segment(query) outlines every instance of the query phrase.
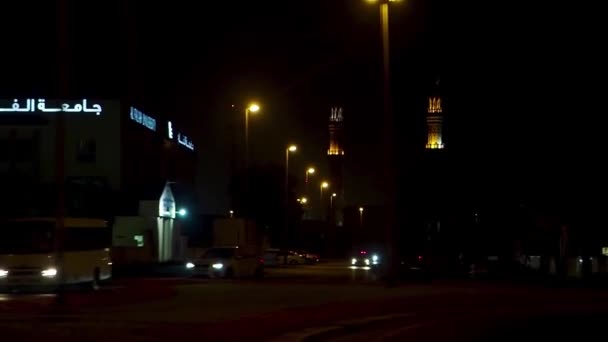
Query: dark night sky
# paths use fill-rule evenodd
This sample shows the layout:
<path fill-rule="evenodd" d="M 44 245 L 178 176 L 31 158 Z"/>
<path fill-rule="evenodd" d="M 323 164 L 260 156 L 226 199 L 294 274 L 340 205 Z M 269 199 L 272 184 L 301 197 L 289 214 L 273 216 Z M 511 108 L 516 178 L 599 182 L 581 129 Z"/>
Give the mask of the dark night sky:
<path fill-rule="evenodd" d="M 284 144 L 296 141 L 302 149 L 293 159 L 293 170 L 303 170 L 307 164 L 325 165 L 326 121 L 331 105 L 345 108 L 347 136 L 347 197 L 353 203 L 373 203 L 382 200 L 378 194 L 381 132 L 380 113 L 380 53 L 377 9 L 361 0 L 330 0 L 236 1 L 212 1 L 130 2 L 129 9 L 120 1 L 72 1 L 69 6 L 71 93 L 113 98 L 123 94 L 130 79 L 136 103 L 150 112 L 172 116 L 192 128 L 199 149 L 200 183 L 204 212 L 225 211 L 231 139 L 235 139 L 230 123 L 243 117 L 231 109 L 231 104 L 243 105 L 253 98 L 263 104 L 263 113 L 251 120 L 251 141 L 254 158 L 260 162 L 282 162 Z M 603 189 L 605 170 L 592 156 L 602 155 L 604 127 L 586 122 L 590 96 L 606 97 L 587 80 L 605 76 L 605 68 L 594 67 L 603 58 L 593 43 L 599 34 L 597 21 L 584 20 L 585 9 L 519 2 L 468 3 L 432 0 L 408 0 L 392 7 L 392 53 L 395 111 L 400 124 L 414 129 L 402 129 L 402 135 L 423 133 L 425 98 L 436 76 L 440 74 L 449 123 L 448 145 L 454 163 L 445 172 L 458 182 L 470 185 L 471 194 L 505 194 L 516 199 L 540 194 L 564 196 Z M 2 24 L 4 66 L 0 88 L 4 98 L 16 95 L 52 96 L 56 73 L 55 3 L 19 1 L 14 5 L 3 4 L 3 12 L 12 14 Z M 406 139 L 399 135 L 398 148 Z"/>

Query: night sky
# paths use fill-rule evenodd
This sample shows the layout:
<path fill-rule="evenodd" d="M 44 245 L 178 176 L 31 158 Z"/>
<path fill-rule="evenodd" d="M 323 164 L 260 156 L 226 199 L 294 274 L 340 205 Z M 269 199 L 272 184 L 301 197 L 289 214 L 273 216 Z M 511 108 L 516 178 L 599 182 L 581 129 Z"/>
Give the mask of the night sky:
<path fill-rule="evenodd" d="M 70 35 L 68 56 L 70 63 L 70 93 L 108 99 L 123 96 L 130 85 L 135 103 L 150 113 L 170 117 L 191 128 L 199 154 L 199 181 L 203 213 L 225 212 L 232 140 L 242 138 L 241 113 L 231 108 L 257 99 L 264 110 L 251 120 L 252 159 L 260 163 L 282 163 L 286 143 L 296 142 L 302 150 L 292 158 L 292 170 L 301 170 L 301 179 L 308 164 L 325 167 L 327 142 L 327 120 L 332 106 L 343 106 L 346 126 L 346 193 L 349 203 L 379 203 L 381 135 L 381 92 L 379 24 L 377 8 L 361 0 L 325 0 L 189 1 L 154 2 L 72 1 L 68 6 Z M 605 155 L 604 125 L 588 122 L 594 113 L 605 112 L 602 92 L 588 81 L 604 78 L 606 68 L 595 67 L 604 58 L 594 43 L 600 38 L 597 21 L 584 19 L 587 10 L 571 7 L 531 5 L 527 2 L 466 3 L 453 1 L 408 0 L 392 7 L 391 37 L 395 111 L 401 131 L 396 149 L 424 134 L 424 112 L 427 94 L 440 76 L 449 134 L 446 138 L 452 162 L 445 172 L 456 182 L 467 185 L 471 195 L 519 199 L 559 197 L 572 201 L 604 192 L 606 169 L 597 157 Z M 15 5 L 3 4 L 2 46 L 3 69 L 0 88 L 3 99 L 15 96 L 53 96 L 56 92 L 56 10 L 52 1 L 15 1 Z"/>

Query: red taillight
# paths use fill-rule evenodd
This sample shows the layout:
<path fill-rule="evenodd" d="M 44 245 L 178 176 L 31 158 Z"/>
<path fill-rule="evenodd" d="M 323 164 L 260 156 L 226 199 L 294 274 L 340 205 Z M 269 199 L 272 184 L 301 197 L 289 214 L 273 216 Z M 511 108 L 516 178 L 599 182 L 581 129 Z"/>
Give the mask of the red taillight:
<path fill-rule="evenodd" d="M 367 252 L 365 251 L 360 251 L 360 254 L 363 255 L 367 254 Z"/>
<path fill-rule="evenodd" d="M 258 261 L 259 264 L 263 264 L 264 263 L 264 259 L 263 258 L 259 258 Z"/>
<path fill-rule="evenodd" d="M 422 261 L 423 260 L 423 256 L 418 256 L 418 261 Z"/>

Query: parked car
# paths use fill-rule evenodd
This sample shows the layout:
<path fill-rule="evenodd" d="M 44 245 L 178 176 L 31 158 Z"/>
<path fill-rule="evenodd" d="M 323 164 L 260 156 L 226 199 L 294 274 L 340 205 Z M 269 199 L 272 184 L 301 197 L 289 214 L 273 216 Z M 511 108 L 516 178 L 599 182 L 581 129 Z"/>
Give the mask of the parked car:
<path fill-rule="evenodd" d="M 319 255 L 312 253 L 304 251 L 300 251 L 299 254 L 303 255 L 306 263 L 309 264 L 314 264 L 318 262 L 319 262 L 320 258 Z"/>
<path fill-rule="evenodd" d="M 306 260 L 305 255 L 294 251 L 281 251 L 278 253 L 279 263 L 292 265 L 305 264 Z"/>

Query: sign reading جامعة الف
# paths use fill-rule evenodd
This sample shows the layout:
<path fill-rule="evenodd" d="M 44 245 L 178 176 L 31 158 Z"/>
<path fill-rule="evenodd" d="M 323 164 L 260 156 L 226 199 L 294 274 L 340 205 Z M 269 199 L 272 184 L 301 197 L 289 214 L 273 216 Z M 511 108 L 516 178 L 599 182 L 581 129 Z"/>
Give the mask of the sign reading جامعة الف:
<path fill-rule="evenodd" d="M 100 115 L 103 109 L 101 105 L 97 104 L 93 104 L 89 106 L 87 98 L 79 101 L 72 101 L 62 102 L 59 106 L 51 107 L 47 107 L 46 99 L 28 99 L 22 100 L 14 99 L 11 105 L 8 106 L 4 105 L 4 101 L 0 100 L 0 114 L 5 113 L 54 113 L 58 112 L 75 113 L 95 113 L 95 115 Z"/>

